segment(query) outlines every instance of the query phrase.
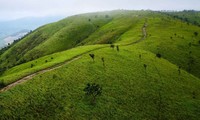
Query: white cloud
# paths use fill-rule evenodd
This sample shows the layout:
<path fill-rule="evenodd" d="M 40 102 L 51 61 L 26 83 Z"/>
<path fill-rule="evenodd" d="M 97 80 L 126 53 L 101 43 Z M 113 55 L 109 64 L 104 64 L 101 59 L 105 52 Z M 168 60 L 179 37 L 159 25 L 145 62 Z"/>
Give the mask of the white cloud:
<path fill-rule="evenodd" d="M 12 19 L 30 16 L 47 16 L 64 15 L 68 15 L 80 13 L 99 11 L 118 9 L 145 9 L 160 10 L 164 9 L 173 10 L 194 9 L 199 10 L 200 8 L 200 0 L 0 0 L 0 20 L 5 19 Z"/>

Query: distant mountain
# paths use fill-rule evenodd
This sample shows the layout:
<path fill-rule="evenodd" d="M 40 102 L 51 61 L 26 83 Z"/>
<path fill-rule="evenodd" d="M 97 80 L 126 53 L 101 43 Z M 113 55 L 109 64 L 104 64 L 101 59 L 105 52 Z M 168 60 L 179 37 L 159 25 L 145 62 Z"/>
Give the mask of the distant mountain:
<path fill-rule="evenodd" d="M 63 18 L 62 16 L 56 16 L 52 17 L 43 17 L 37 18 L 31 17 L 25 18 L 9 21 L 0 21 L 0 47 L 4 47 L 8 40 L 9 42 L 12 39 L 14 39 L 12 34 L 14 34 L 22 31 L 23 30 L 33 30 L 45 24 L 46 24 L 57 21 Z M 6 42 L 5 41 L 6 38 Z"/>
<path fill-rule="evenodd" d="M 13 41 L 18 39 L 22 37 L 28 33 L 29 32 L 31 31 L 29 30 L 26 29 L 22 30 L 13 34 L 8 36 L 3 39 L 3 40 L 5 43 L 5 45 L 11 44 Z"/>

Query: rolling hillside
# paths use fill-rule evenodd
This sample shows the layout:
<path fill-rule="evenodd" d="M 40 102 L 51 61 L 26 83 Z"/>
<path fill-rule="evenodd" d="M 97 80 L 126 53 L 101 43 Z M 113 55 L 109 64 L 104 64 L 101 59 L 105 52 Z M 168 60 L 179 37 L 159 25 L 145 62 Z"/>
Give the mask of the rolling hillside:
<path fill-rule="evenodd" d="M 189 24 L 166 13 L 150 11 L 112 11 L 108 12 L 83 14 L 69 17 L 58 22 L 43 26 L 34 31 L 23 39 L 13 45 L 1 55 L 1 68 L 7 68 L 1 73 L 0 82 L 0 117 L 2 119 L 51 119 L 118 119 L 157 119 L 161 120 L 168 119 L 191 119 L 195 120 L 199 119 L 200 99 L 200 37 L 198 34 L 200 29 L 197 25 Z M 84 89 L 88 83 L 95 83 L 102 87 L 102 94 L 96 97 L 94 104 L 91 104 L 91 98 L 85 94 Z M 88 55 L 94 53 L 94 60 Z"/>

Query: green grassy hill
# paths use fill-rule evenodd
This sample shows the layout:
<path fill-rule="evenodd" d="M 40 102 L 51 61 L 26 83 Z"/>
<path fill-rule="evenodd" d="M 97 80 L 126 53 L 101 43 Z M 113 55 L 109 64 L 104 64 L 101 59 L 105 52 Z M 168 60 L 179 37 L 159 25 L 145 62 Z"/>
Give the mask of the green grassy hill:
<path fill-rule="evenodd" d="M 0 84 L 2 88 L 7 87 L 0 92 L 0 119 L 6 119 L 78 119 L 161 119 L 186 119 L 199 119 L 200 113 L 200 62 L 200 43 L 199 45 L 200 36 L 194 33 L 200 31 L 198 26 L 188 24 L 180 20 L 160 12 L 146 11 L 114 11 L 110 12 L 85 14 L 73 16 L 52 24 L 46 25 L 38 29 L 11 47 L 1 55 L 2 62 L 1 67 L 9 66 L 11 63 L 15 65 L 3 72 L 0 78 Z M 89 82 L 99 84 L 102 88 L 102 94 L 96 98 L 95 104 L 91 104 L 91 98 L 87 96 L 83 90 Z M 119 51 L 115 48 L 111 48 L 109 44 L 119 45 Z M 94 61 L 90 58 L 89 54 L 95 54 Z M 21 60 L 26 60 L 26 63 L 16 65 Z M 143 37 L 144 27 L 147 35 Z M 16 56 L 19 56 L 19 61 L 15 60 Z M 20 84 L 16 81 L 23 81 Z M 23 83 L 26 77 L 27 81 Z"/>

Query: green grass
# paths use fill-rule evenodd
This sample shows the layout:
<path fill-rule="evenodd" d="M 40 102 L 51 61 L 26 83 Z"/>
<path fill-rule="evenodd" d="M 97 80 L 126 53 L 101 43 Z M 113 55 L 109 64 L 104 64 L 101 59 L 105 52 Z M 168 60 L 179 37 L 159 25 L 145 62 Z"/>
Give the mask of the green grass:
<path fill-rule="evenodd" d="M 199 88 L 200 86 L 199 79 L 189 74 L 183 70 L 181 70 L 181 76 L 178 75 L 178 67 L 163 58 L 159 59 L 155 57 L 155 54 L 142 50 L 138 49 L 133 46 L 121 47 L 119 52 L 110 48 L 106 48 L 92 52 L 96 55 L 95 62 L 86 54 L 80 59 L 53 71 L 37 76 L 33 79 L 6 92 L 0 94 L 0 106 L 1 110 L 0 115 L 2 119 L 9 119 L 13 118 L 17 119 L 21 118 L 26 119 L 107 119 L 198 119 L 199 115 L 198 111 L 200 106 L 199 97 Z M 103 88 L 102 95 L 97 98 L 96 105 L 94 106 L 90 104 L 85 96 L 83 89 L 87 83 L 95 83 L 100 84 Z M 101 57 L 105 57 L 105 67 L 102 66 Z M 143 64 L 147 64 L 147 70 L 145 71 Z M 142 59 L 139 58 L 139 54 L 142 54 Z"/>
<path fill-rule="evenodd" d="M 92 46 L 83 46 L 75 48 L 70 50 L 57 53 L 40 58 L 36 60 L 31 61 L 27 63 L 14 67 L 13 68 L 8 70 L 4 73 L 0 79 L 0 82 L 5 85 L 8 85 L 14 82 L 23 77 L 28 75 L 42 70 L 59 64 L 72 59 L 83 54 L 96 49 L 99 49 L 106 46 L 104 45 L 94 45 Z M 31 65 L 33 65 L 32 69 L 31 66 Z"/>
<path fill-rule="evenodd" d="M 179 12 L 166 12 L 166 14 L 171 16 L 177 19 L 179 19 L 190 24 L 192 24 L 196 25 L 200 27 L 200 12 L 198 11 L 183 11 Z"/>
<path fill-rule="evenodd" d="M 165 18 L 150 18 L 149 20 L 148 18 L 148 23 L 147 32 L 149 36 L 147 37 L 146 41 L 141 43 L 137 44 L 138 47 L 145 50 L 150 51 L 156 54 L 159 53 L 166 59 L 175 64 L 178 66 L 180 66 L 192 74 L 198 77 L 200 77 L 200 70 L 199 72 L 200 65 L 199 60 L 200 62 L 200 53 L 199 55 L 200 48 L 200 44 L 197 42 L 200 40 L 200 36 L 194 36 L 194 32 L 196 31 L 200 31 L 200 28 L 196 26 L 190 25 L 189 26 L 185 23 L 171 19 Z M 191 67 L 191 71 L 188 71 L 188 67 L 189 57 L 193 58 L 194 62 Z M 192 52 L 190 56 L 189 54 L 190 50 Z M 189 43 L 191 43 L 191 47 L 190 48 Z"/>
<path fill-rule="evenodd" d="M 146 11 L 112 11 L 110 12 L 84 14 L 70 17 L 59 22 L 44 26 L 35 31 L 23 40 L 17 43 L 19 45 L 26 44 L 35 33 L 40 30 L 45 29 L 40 35 L 48 34 L 48 36 L 52 37 L 37 44 L 32 50 L 28 48 L 24 50 L 24 55 L 21 59 L 26 58 L 30 61 L 34 57 L 32 61 L 10 68 L 1 75 L 0 81 L 7 85 L 23 77 L 46 68 L 52 67 L 79 56 L 83 56 L 81 58 L 52 71 L 37 75 L 27 82 L 18 85 L 4 92 L 0 93 L 0 119 L 69 119 L 73 120 L 92 119 L 129 119 L 158 119 L 162 120 L 169 119 L 175 120 L 179 119 L 184 120 L 195 120 L 199 119 L 200 113 L 200 70 L 200 62 L 199 45 L 200 36 L 194 36 L 194 32 L 200 31 L 200 27 L 189 24 L 160 12 Z M 90 101 L 83 90 L 87 83 L 95 83 L 102 86 L 102 95 L 97 97 L 96 104 L 91 106 Z M 142 39 L 142 26 L 147 22 L 147 36 L 144 40 L 134 44 L 130 44 Z M 19 51 L 15 45 L 0 57 L 9 60 L 13 57 L 6 58 L 6 55 L 11 54 L 13 50 Z M 112 43 L 119 46 L 119 53 L 116 49 L 113 49 L 103 43 Z M 1 66 L 12 64 L 17 61 L 2 61 Z M 191 58 L 195 61 L 190 67 L 192 70 L 188 71 L 188 63 Z M 91 53 L 95 54 L 95 58 L 94 62 L 88 54 Z M 61 26 L 55 29 L 56 33 L 49 29 L 54 28 L 58 24 Z M 103 66 L 102 57 L 105 59 L 105 66 Z M 161 58 L 156 57 L 157 53 L 161 54 Z M 192 15 L 186 17 L 193 19 Z M 179 75 L 179 65 L 181 67 Z M 95 44 L 102 44 L 104 45 L 93 45 Z M 41 36 L 36 39 L 41 39 Z M 145 71 L 145 64 L 147 67 Z M 48 31 L 46 27 L 49 27 Z M 72 49 L 68 48 L 75 47 Z"/>
<path fill-rule="evenodd" d="M 21 61 L 29 61 L 54 53 L 66 50 L 74 47 L 87 37 L 94 32 L 100 27 L 112 20 L 112 17 L 107 18 L 105 17 L 106 13 L 100 13 L 102 14 L 95 13 L 97 14 L 86 14 L 75 16 L 69 17 L 60 21 L 50 24 L 44 26 L 39 28 L 34 31 L 29 35 L 23 39 L 13 46 L 3 54 L 0 57 L 1 62 L 0 66 L 1 68 L 6 67 L 10 68 L 19 64 L 23 63 L 25 63 Z"/>

